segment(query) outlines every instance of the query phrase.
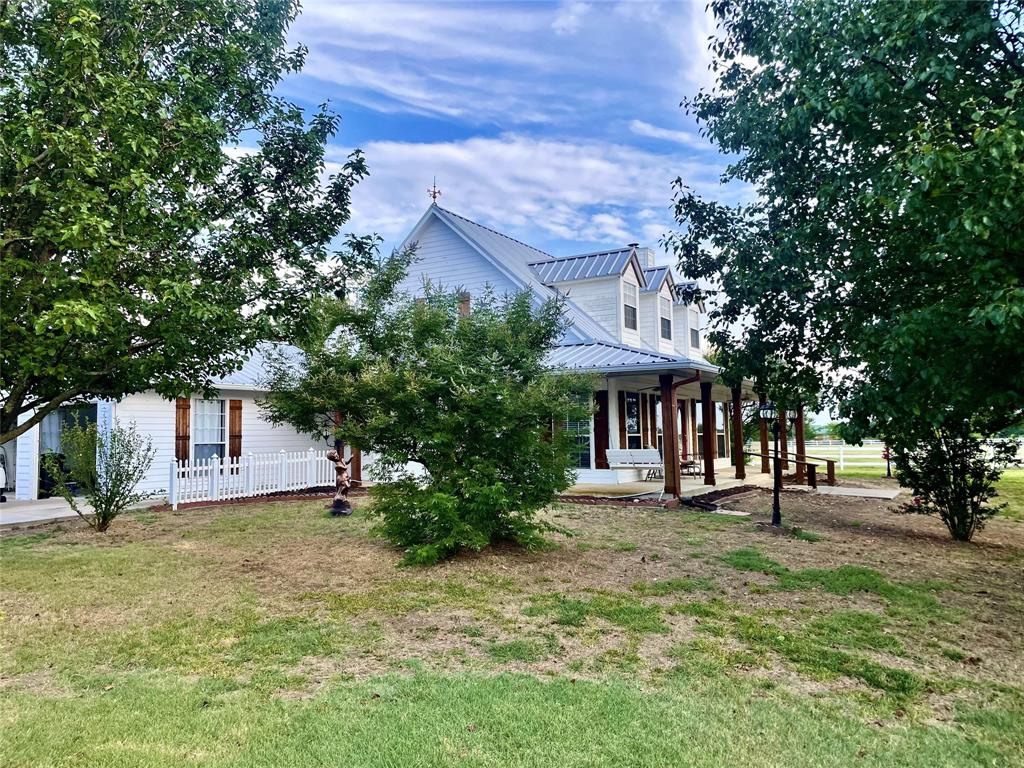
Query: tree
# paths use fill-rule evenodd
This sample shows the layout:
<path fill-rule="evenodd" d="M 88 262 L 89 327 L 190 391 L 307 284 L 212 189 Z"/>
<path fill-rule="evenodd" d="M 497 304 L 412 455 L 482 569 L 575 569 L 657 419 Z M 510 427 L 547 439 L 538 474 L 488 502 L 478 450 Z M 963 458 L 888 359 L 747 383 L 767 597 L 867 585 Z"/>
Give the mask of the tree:
<path fill-rule="evenodd" d="M 371 239 L 349 237 L 340 252 L 330 248 L 348 217 L 351 189 L 367 170 L 357 152 L 325 179 L 325 145 L 338 128 L 338 118 L 322 107 L 307 124 L 301 111 L 271 93 L 283 74 L 300 69 L 305 49 L 286 50 L 286 31 L 298 8 L 296 0 L 210 0 L 184 4 L 171 0 L 62 0 L 12 3 L 0 0 L 0 296 L 5 318 L 0 385 L 0 443 L 13 439 L 60 405 L 154 389 L 169 397 L 208 387 L 212 378 L 233 371 L 261 340 L 282 338 L 295 331 L 311 294 L 342 289 L 369 261 Z M 331 256 L 344 263 L 324 268 Z"/>
<path fill-rule="evenodd" d="M 528 293 L 501 300 L 489 295 L 474 296 L 472 313 L 460 317 L 460 294 L 427 288 L 425 300 L 417 302 L 391 292 L 408 265 L 408 255 L 398 255 L 384 262 L 358 301 L 325 306 L 319 331 L 305 339 L 303 364 L 281 359 L 272 366 L 272 384 L 265 406 L 270 418 L 311 434 L 330 433 L 363 451 L 376 453 L 375 471 L 379 482 L 371 489 L 373 513 L 380 517 L 380 529 L 391 542 L 406 549 L 407 563 L 432 563 L 465 548 L 478 550 L 497 540 L 511 540 L 528 547 L 538 544 L 544 527 L 535 513 L 574 481 L 571 434 L 557 428 L 558 423 L 585 417 L 593 386 L 588 378 L 548 371 L 543 360 L 564 329 L 561 306 L 553 301 L 535 309 Z M 416 477 L 406 469 L 413 462 L 425 468 L 425 478 Z"/>
<path fill-rule="evenodd" d="M 55 481 L 54 492 L 66 500 L 71 508 L 97 532 L 106 532 L 111 522 L 129 507 L 155 494 L 136 490 L 151 466 L 153 459 L 151 438 L 140 436 L 134 423 L 124 427 L 115 422 L 109 431 L 99 430 L 95 422 L 85 425 L 71 424 L 62 431 L 61 442 L 64 454 L 63 462 L 53 453 L 44 454 L 45 467 Z M 84 492 L 84 496 L 92 511 L 88 512 L 80 506 L 75 493 L 80 490 Z"/>
<path fill-rule="evenodd" d="M 718 86 L 685 102 L 720 149 L 736 157 L 725 178 L 753 185 L 757 197 L 734 207 L 705 200 L 677 180 L 676 216 L 685 229 L 668 239 L 688 277 L 713 283 L 711 341 L 723 349 L 726 365 L 754 375 L 772 391 L 823 389 L 845 423 L 845 436 L 855 441 L 872 432 L 910 459 L 919 440 L 992 434 L 1024 416 L 1024 195 L 1024 10 L 1010 0 L 902 3 L 874 0 L 853 4 L 834 0 L 721 0 L 711 3 L 720 26 L 712 45 Z"/>

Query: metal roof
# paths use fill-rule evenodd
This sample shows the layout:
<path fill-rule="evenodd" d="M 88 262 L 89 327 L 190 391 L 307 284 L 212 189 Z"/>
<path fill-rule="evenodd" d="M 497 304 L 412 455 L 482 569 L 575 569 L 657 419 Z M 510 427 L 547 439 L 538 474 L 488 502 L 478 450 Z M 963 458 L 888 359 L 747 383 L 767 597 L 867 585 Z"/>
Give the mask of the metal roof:
<path fill-rule="evenodd" d="M 646 268 L 642 271 L 646 279 L 646 285 L 643 289 L 643 292 L 652 292 L 659 291 L 664 281 L 670 273 L 669 267 L 665 266 L 658 266 L 651 268 Z"/>
<path fill-rule="evenodd" d="M 221 388 L 249 389 L 259 391 L 266 391 L 267 377 L 267 357 L 272 354 L 277 355 L 282 355 L 298 364 L 302 353 L 296 346 L 285 344 L 275 344 L 265 343 L 256 348 L 252 354 L 242 365 L 239 369 L 225 376 L 212 379 L 213 386 Z"/>
<path fill-rule="evenodd" d="M 534 261 L 529 265 L 545 284 L 622 275 L 633 253 L 632 247 L 550 259 L 542 261 Z"/>
<path fill-rule="evenodd" d="M 641 373 L 642 369 L 659 370 L 692 369 L 717 374 L 719 369 L 710 363 L 689 358 L 669 355 L 622 345 L 602 342 L 579 343 L 556 346 L 547 356 L 546 362 L 550 368 L 589 371 L 612 372 L 622 368 Z"/>

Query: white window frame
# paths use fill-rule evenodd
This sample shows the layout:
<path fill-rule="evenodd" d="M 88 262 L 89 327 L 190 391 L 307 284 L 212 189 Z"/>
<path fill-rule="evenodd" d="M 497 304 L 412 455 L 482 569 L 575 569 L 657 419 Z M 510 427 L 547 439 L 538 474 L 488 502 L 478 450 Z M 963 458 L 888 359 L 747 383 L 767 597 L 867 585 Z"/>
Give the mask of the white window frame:
<path fill-rule="evenodd" d="M 667 341 L 671 341 L 673 337 L 673 332 L 672 309 L 670 299 L 659 295 L 659 311 L 660 315 L 659 330 L 659 339 Z M 664 321 L 668 320 L 668 337 L 664 333 Z"/>
<path fill-rule="evenodd" d="M 626 445 L 620 447 L 632 450 L 644 449 L 644 423 L 645 417 L 644 413 L 643 400 L 638 391 L 630 391 L 626 390 L 623 400 L 623 406 L 625 410 L 623 417 L 626 428 Z M 637 424 L 638 432 L 629 432 L 629 403 L 631 396 L 636 398 L 637 408 Z M 637 437 L 639 444 L 639 448 L 629 448 L 630 437 Z"/>
<path fill-rule="evenodd" d="M 216 453 L 219 459 L 224 460 L 227 449 L 227 400 L 218 398 L 208 399 L 197 398 L 193 400 L 191 409 L 190 450 L 193 463 L 211 458 L 212 454 L 201 459 L 197 459 L 196 452 L 196 447 L 210 445 L 221 446 Z M 207 418 L 210 414 L 200 413 L 205 404 L 219 403 L 219 441 L 202 440 L 198 438 L 208 436 L 205 431 L 208 427 L 200 425 L 200 418 Z M 201 428 L 205 432 L 200 435 Z"/>
<path fill-rule="evenodd" d="M 625 330 L 634 331 L 638 331 L 639 327 L 639 300 L 638 302 L 639 287 L 627 281 L 623 281 L 622 286 L 623 322 L 623 326 Z M 637 323 L 632 327 L 628 325 L 626 314 L 626 307 L 631 307 L 634 311 L 634 315 Z"/>

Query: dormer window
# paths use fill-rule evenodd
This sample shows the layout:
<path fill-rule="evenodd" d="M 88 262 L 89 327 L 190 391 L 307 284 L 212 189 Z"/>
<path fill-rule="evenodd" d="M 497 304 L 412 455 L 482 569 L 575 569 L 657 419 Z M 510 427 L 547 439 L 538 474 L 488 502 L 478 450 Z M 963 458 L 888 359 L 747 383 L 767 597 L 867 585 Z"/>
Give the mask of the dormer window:
<path fill-rule="evenodd" d="M 700 333 L 698 329 L 690 329 L 690 342 L 692 347 L 696 348 L 700 348 Z"/>
<path fill-rule="evenodd" d="M 624 322 L 626 329 L 638 330 L 638 287 L 630 283 L 623 283 Z"/>
<path fill-rule="evenodd" d="M 660 334 L 662 339 L 668 340 L 672 340 L 672 323 L 671 302 L 666 298 L 662 297 L 659 299 L 660 311 Z"/>

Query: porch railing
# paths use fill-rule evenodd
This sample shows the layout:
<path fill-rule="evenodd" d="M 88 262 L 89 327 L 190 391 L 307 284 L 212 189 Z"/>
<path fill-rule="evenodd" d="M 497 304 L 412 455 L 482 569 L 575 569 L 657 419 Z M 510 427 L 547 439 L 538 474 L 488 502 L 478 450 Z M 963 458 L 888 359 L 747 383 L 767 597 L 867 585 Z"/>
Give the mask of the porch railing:
<path fill-rule="evenodd" d="M 311 448 L 305 451 L 253 454 L 224 459 L 216 456 L 197 462 L 170 461 L 169 474 L 169 501 L 173 510 L 181 504 L 206 501 L 226 500 L 294 491 L 333 487 L 335 483 L 335 464 L 325 458 L 327 451 Z"/>

